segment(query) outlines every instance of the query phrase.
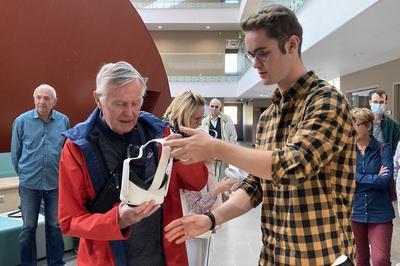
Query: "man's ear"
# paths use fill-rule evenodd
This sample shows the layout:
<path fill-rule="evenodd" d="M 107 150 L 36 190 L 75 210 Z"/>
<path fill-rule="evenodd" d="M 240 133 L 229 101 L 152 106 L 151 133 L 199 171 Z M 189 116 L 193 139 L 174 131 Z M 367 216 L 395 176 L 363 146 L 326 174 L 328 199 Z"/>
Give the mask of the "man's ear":
<path fill-rule="evenodd" d="M 93 96 L 97 106 L 98 106 L 101 111 L 102 107 L 101 109 L 100 95 L 95 91 L 93 91 Z"/>
<path fill-rule="evenodd" d="M 295 35 L 293 35 L 289 37 L 286 43 L 287 45 L 287 51 L 289 54 L 296 53 L 297 55 L 298 51 L 298 48 L 300 41 L 299 37 Z"/>

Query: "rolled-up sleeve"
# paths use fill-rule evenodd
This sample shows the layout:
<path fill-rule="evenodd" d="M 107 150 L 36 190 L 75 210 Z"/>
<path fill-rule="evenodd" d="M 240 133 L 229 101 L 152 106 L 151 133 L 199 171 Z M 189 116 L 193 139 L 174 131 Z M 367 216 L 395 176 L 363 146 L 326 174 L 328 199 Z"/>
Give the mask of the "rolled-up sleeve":
<path fill-rule="evenodd" d="M 240 187 L 242 189 L 250 196 L 250 200 L 252 207 L 256 207 L 257 206 L 262 202 L 263 198 L 263 191 L 261 185 L 260 180 L 257 176 L 249 175 L 246 179 L 241 182 Z"/>

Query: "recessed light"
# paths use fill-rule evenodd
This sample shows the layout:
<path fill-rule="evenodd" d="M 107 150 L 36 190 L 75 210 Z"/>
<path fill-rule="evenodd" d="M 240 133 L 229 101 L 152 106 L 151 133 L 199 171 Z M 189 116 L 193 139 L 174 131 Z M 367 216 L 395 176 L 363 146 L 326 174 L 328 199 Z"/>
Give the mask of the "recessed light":
<path fill-rule="evenodd" d="M 206 26 L 206 29 L 210 29 L 211 27 L 210 26 Z"/>
<path fill-rule="evenodd" d="M 162 26 L 158 26 L 158 29 L 162 29 Z"/>

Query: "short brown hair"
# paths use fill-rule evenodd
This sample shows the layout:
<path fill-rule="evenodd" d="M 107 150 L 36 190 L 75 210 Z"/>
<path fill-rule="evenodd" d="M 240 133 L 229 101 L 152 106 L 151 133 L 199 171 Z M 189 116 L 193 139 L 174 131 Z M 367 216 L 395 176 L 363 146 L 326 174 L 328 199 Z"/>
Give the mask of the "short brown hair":
<path fill-rule="evenodd" d="M 285 46 L 285 42 L 293 35 L 297 36 L 300 40 L 298 48 L 298 53 L 300 57 L 301 55 L 302 35 L 303 31 L 301 26 L 294 12 L 285 6 L 275 4 L 269 6 L 250 16 L 246 19 L 241 22 L 241 27 L 244 32 L 253 31 L 263 29 L 266 35 L 271 38 L 276 39 L 278 42 L 279 47 L 282 53 L 286 54 Z"/>
<path fill-rule="evenodd" d="M 369 92 L 369 100 L 372 100 L 372 95 L 376 93 L 377 94 L 381 97 L 386 96 L 384 97 L 386 102 L 388 99 L 388 97 L 385 91 L 384 90 L 376 89 L 377 90 L 373 90 Z"/>
<path fill-rule="evenodd" d="M 352 113 L 355 119 L 358 124 L 361 123 L 363 124 L 370 123 L 372 124 L 374 120 L 374 116 L 372 112 L 372 111 L 367 108 L 354 108 L 352 111 Z"/>

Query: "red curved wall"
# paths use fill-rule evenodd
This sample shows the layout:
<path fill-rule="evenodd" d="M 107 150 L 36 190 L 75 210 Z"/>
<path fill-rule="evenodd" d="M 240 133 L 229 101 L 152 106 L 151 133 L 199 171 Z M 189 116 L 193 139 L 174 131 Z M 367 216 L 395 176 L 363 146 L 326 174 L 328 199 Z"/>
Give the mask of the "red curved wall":
<path fill-rule="evenodd" d="M 12 122 L 20 113 L 33 108 L 33 101 L 32 94 L 35 87 L 42 83 L 47 83 L 56 88 L 58 101 L 56 109 L 68 115 L 73 125 L 87 117 L 95 105 L 92 96 L 92 92 L 95 88 L 95 77 L 97 72 L 102 64 L 124 60 L 132 64 L 143 76 L 148 77 L 148 94 L 144 103 L 143 109 L 161 116 L 171 100 L 167 77 L 159 54 L 149 33 L 137 12 L 128 0 L 51 0 L 29 1 L 14 0 L 12 1 L 2 1 L 0 12 L 0 30 L 1 34 L 0 49 L 0 90 L 2 97 L 0 108 L 0 152 L 9 151 L 10 146 Z"/>

